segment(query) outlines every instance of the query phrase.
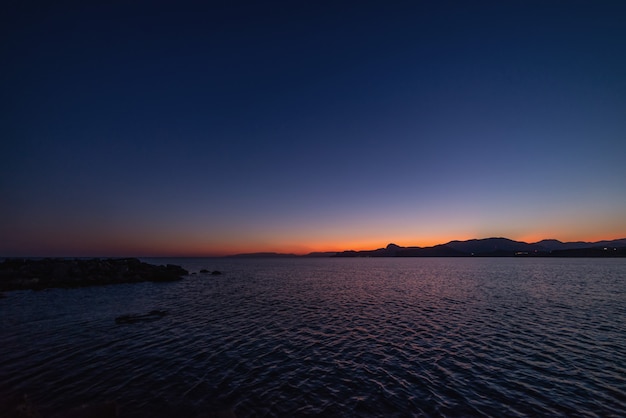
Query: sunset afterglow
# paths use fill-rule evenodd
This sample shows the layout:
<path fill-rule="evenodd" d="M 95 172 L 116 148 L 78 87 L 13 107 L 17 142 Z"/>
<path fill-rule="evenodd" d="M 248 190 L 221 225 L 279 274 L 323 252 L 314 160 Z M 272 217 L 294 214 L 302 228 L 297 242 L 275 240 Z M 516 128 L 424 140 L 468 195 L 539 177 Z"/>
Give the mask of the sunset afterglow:
<path fill-rule="evenodd" d="M 294 3 L 273 7 L 128 5 L 92 6 L 87 2 L 73 9 L 26 9 L 16 3 L 13 19 L 5 25 L 3 90 L 6 96 L 2 134 L 0 256 L 206 256 L 265 251 L 305 254 L 310 252 L 373 249 L 392 243 L 404 246 L 427 246 L 473 238 L 502 237 L 531 242 L 552 238 L 564 241 L 591 241 L 626 237 L 626 84 L 626 30 L 618 6 L 591 4 L 545 5 L 503 4 L 495 6 L 426 4 L 331 6 Z"/>

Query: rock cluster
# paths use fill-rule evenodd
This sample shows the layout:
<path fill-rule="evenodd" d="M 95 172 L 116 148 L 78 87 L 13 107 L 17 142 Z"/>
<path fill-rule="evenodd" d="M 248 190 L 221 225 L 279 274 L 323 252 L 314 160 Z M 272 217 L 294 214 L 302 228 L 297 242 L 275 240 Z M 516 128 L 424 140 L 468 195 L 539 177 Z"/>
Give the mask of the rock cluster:
<path fill-rule="evenodd" d="M 189 272 L 177 265 L 158 266 L 142 262 L 135 258 L 113 259 L 48 259 L 39 260 L 25 259 L 8 259 L 0 264 L 0 291 L 31 289 L 37 290 L 46 288 L 61 287 L 65 288 L 124 283 L 130 283 L 148 281 L 154 281 L 158 282 L 179 280 Z"/>
<path fill-rule="evenodd" d="M 211 271 L 210 271 L 206 269 L 202 269 L 201 268 L 200 273 L 205 274 L 217 275 L 221 275 L 222 273 L 222 272 L 217 270 Z"/>

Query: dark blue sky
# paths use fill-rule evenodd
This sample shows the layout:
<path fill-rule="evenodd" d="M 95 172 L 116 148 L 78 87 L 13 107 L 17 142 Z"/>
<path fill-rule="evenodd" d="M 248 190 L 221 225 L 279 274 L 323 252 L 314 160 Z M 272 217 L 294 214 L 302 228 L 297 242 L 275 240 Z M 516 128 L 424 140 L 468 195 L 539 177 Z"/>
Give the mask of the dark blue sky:
<path fill-rule="evenodd" d="M 455 239 L 503 236 L 519 239 L 591 240 L 626 236 L 626 3 L 581 1 L 495 2 L 366 2 L 231 2 L 205 4 L 138 2 L 12 3 L 2 12 L 2 140 L 0 255 L 105 255 L 214 254 L 244 251 L 298 251 L 375 247 L 391 241 L 405 245 L 427 245 Z"/>

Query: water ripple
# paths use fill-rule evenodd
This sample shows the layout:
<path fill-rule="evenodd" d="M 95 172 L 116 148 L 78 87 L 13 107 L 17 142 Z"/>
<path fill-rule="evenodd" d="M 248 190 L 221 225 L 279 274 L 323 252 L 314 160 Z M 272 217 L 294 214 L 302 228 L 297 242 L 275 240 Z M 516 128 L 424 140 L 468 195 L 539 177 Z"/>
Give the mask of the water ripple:
<path fill-rule="evenodd" d="M 220 276 L 194 275 L 179 283 L 152 283 L 37 292 L 12 292 L 1 301 L 0 408 L 10 408 L 10 399 L 25 393 L 45 416 L 82 404 L 116 399 L 123 417 L 193 416 L 208 411 L 231 409 L 240 417 L 309 416 L 625 416 L 626 410 L 626 264 L 623 260 L 441 259 L 199 260 L 168 260 L 193 271 L 219 269 L 226 273 Z M 158 308 L 170 313 L 158 321 L 123 325 L 116 324 L 114 318 L 122 314 L 148 312 Z"/>

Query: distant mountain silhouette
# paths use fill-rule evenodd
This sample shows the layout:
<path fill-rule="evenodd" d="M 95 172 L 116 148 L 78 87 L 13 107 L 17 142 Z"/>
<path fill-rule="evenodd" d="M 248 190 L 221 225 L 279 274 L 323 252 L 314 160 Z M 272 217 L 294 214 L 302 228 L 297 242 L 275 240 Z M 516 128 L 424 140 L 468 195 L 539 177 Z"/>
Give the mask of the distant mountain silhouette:
<path fill-rule="evenodd" d="M 301 256 L 303 257 L 314 258 L 318 258 L 335 256 L 338 253 L 336 252 L 312 252 Z"/>
<path fill-rule="evenodd" d="M 253 253 L 244 253 L 227 256 L 233 258 L 291 258 L 298 257 L 298 255 L 290 253 L 263 252 L 257 252 Z"/>
<path fill-rule="evenodd" d="M 421 247 L 402 247 L 392 243 L 386 247 L 373 250 L 354 251 L 352 250 L 336 253 L 335 257 L 352 257 L 356 256 L 363 257 L 365 256 L 370 257 L 389 257 L 402 256 L 402 253 L 408 251 L 419 250 Z"/>
<path fill-rule="evenodd" d="M 550 251 L 557 250 L 566 250 L 581 249 L 595 247 L 626 247 L 626 239 L 620 239 L 608 241 L 588 242 L 584 242 L 580 241 L 576 242 L 562 242 L 555 239 L 548 239 L 537 242 L 536 244 L 541 246 Z"/>
<path fill-rule="evenodd" d="M 356 251 L 352 250 L 337 252 L 315 252 L 300 256 L 292 254 L 271 253 L 265 252 L 258 253 L 238 254 L 229 257 L 251 258 L 336 257 L 473 257 L 500 257 L 523 256 L 554 257 L 626 257 L 626 238 L 593 242 L 562 242 L 555 239 L 547 239 L 534 243 L 528 243 L 501 237 L 484 238 L 461 241 L 455 240 L 450 242 L 429 247 L 404 247 L 391 243 L 383 248 Z"/>
<path fill-rule="evenodd" d="M 385 248 L 374 250 L 354 251 L 350 250 L 338 253 L 334 257 L 454 257 L 487 256 L 493 257 L 502 256 L 546 256 L 615 257 L 626 256 L 626 238 L 622 239 L 593 242 L 563 242 L 553 239 L 548 239 L 533 243 L 528 243 L 500 237 L 481 239 L 474 239 L 463 241 L 456 240 L 430 247 L 401 247 L 391 243 Z"/>

